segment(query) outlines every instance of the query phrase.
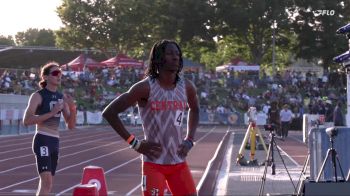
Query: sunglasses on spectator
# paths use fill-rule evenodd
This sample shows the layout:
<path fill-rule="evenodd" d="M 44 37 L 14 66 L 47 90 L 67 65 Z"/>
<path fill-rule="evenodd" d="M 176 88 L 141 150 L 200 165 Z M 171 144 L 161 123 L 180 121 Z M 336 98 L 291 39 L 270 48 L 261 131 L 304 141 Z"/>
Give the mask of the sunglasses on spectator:
<path fill-rule="evenodd" d="M 61 75 L 61 71 L 60 70 L 57 70 L 53 71 L 50 73 L 52 76 L 56 76 Z"/>

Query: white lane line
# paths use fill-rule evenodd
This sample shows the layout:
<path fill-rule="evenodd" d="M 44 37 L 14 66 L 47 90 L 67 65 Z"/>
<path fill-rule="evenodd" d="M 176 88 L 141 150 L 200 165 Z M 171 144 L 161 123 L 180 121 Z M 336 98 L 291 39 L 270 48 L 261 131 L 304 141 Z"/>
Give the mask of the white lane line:
<path fill-rule="evenodd" d="M 250 171 L 250 172 L 245 170 L 244 172 L 240 171 L 228 172 L 229 177 L 234 178 L 232 177 L 238 178 L 244 181 L 255 181 L 255 179 L 259 179 L 260 180 L 262 179 L 262 175 L 264 168 L 263 166 L 260 170 L 256 171 Z M 266 178 L 271 180 L 278 181 L 286 181 L 290 180 L 289 175 L 288 177 L 287 172 L 284 167 L 283 169 L 282 167 L 280 168 L 276 168 L 276 174 L 274 175 L 271 174 L 271 172 L 267 172 L 266 174 Z M 299 179 L 300 173 L 302 168 L 294 168 L 292 169 L 288 169 L 288 171 L 290 174 L 293 180 L 295 181 Z"/>
<path fill-rule="evenodd" d="M 298 162 L 297 162 L 290 156 L 288 155 L 290 154 L 288 154 L 284 151 L 283 150 L 280 146 L 277 145 L 278 149 L 282 152 L 281 155 L 282 157 L 284 155 L 288 157 L 297 167 L 301 167 L 300 163 L 299 165 Z"/>
<path fill-rule="evenodd" d="M 35 195 L 34 194 L 38 191 L 37 190 L 31 189 L 18 189 L 14 190 L 11 192 L 16 193 L 31 194 Z"/>
<path fill-rule="evenodd" d="M 102 147 L 111 145 L 115 143 L 118 143 L 124 140 L 120 140 L 118 141 L 110 142 L 110 143 L 103 145 L 95 147 L 94 147 L 80 151 L 78 151 L 74 153 L 68 154 L 59 157 L 61 158 L 59 159 L 63 158 L 78 154 L 84 152 L 89 151 L 93 149 L 96 149 Z M 0 175 L 1 174 L 12 171 L 18 169 L 34 165 L 37 163 L 33 163 L 31 164 L 23 165 L 6 170 L 2 171 L 0 171 Z M 31 154 L 27 155 L 21 156 L 22 158 L 25 157 L 29 156 L 33 156 L 33 154 Z M 104 139 L 105 138 L 100 138 L 102 139 L 94 140 L 91 142 L 96 142 L 96 141 Z M 13 157 L 15 158 L 6 159 L 8 160 L 12 159 L 21 158 L 19 157 Z M 63 147 L 62 149 L 69 147 L 68 145 L 67 147 Z M 116 137 L 118 137 L 116 136 L 118 135 L 114 136 L 111 138 Z M 0 160 L 0 162 L 3 162 L 3 160 Z M 79 143 L 78 147 L 80 145 Z M 83 144 L 82 142 L 81 144 Z"/>
<path fill-rule="evenodd" d="M 0 140 L 0 148 L 4 146 L 1 146 L 3 143 L 14 143 L 15 141 L 19 141 L 23 140 L 27 141 L 32 138 L 35 133 L 35 131 L 27 133 L 23 133 L 19 135 L 6 135 L 4 136 L 0 135 L 0 137 L 1 139 L 4 138 L 8 140 Z M 66 134 L 63 132 L 69 132 L 65 130 L 59 130 L 62 137 L 59 138 L 69 138 L 76 135 L 81 135 L 82 132 L 84 132 L 78 129 L 82 129 L 81 128 L 77 128 L 78 130 L 76 131 L 69 131 L 72 133 Z M 16 138 L 16 137 L 20 137 L 21 138 Z"/>
<path fill-rule="evenodd" d="M 103 145 L 87 149 L 79 151 L 69 154 L 64 155 L 60 157 L 60 159 L 71 156 L 82 153 L 83 152 L 89 151 L 95 149 L 107 146 L 114 144 L 116 144 L 122 141 L 123 140 L 118 140 L 120 141 L 113 142 Z M 12 171 L 18 169 L 34 165 L 36 165 L 36 163 L 32 163 L 32 164 L 23 165 L 9 169 L 8 170 L 0 171 L 0 175 L 1 174 Z M 30 155 L 26 155 L 29 156 L 33 156 L 32 154 Z"/>
<path fill-rule="evenodd" d="M 96 139 L 98 140 L 91 140 L 87 142 L 82 143 L 69 146 L 66 146 L 59 149 L 71 148 L 69 147 L 74 147 L 85 144 L 98 141 L 102 139 Z M 23 150 L 29 149 L 32 147 L 30 146 L 31 147 L 20 148 L 13 150 L 6 151 L 0 152 L 0 154 L 8 153 L 11 152 Z M 84 139 L 88 138 L 93 137 L 93 138 L 97 136 L 94 135 L 93 136 L 85 137 L 84 138 Z M 62 141 L 64 142 L 60 142 L 60 145 L 67 142 L 68 141 Z M 76 139 L 74 140 L 77 140 L 82 139 L 80 138 Z M 1 160 L 0 160 L 1 163 L 3 161 Z M 108 139 L 110 137 L 109 135 Z M 105 138 L 101 138 L 103 139 Z"/>
<path fill-rule="evenodd" d="M 140 188 L 141 188 L 141 183 L 135 187 L 127 193 L 125 194 L 128 196 L 134 195 L 133 194 L 134 192 Z"/>
<path fill-rule="evenodd" d="M 31 145 L 29 145 L 30 144 L 33 142 L 31 140 L 30 142 L 18 144 L 17 145 L 29 144 L 28 145 L 28 147 L 20 148 L 16 148 L 18 149 L 5 151 L 0 152 L 0 154 L 4 154 L 6 153 L 18 151 L 28 149 L 32 148 L 31 147 Z M 79 138 L 68 140 L 66 140 L 60 143 L 60 145 L 64 143 L 73 141 L 80 140 L 83 138 L 81 137 L 77 137 Z M 86 137 L 84 137 L 84 139 L 98 137 L 96 136 L 102 135 L 106 135 L 104 134 L 98 134 L 94 135 L 90 136 L 92 135 L 90 135 Z M 15 143 L 14 145 L 9 145 L 6 147 L 12 146 L 16 146 L 16 145 Z M 108 133 L 108 135 L 110 134 L 112 133 Z M 4 146 L 0 146 L 0 148 L 2 147 Z"/>
<path fill-rule="evenodd" d="M 21 143 L 16 142 L 12 142 L 12 144 L 6 145 L 1 145 L 0 148 L 11 147 L 22 145 L 29 144 L 31 144 L 33 140 L 33 137 L 29 138 L 26 138 L 26 141 Z M 59 138 L 62 140 L 64 139 L 64 142 L 68 142 L 77 140 L 78 139 L 65 140 L 65 138 L 72 138 L 72 135 L 66 135 L 68 136 L 63 136 Z M 107 133 L 105 132 L 101 132 L 96 134 L 99 135 L 101 134 L 99 133 Z M 93 136 L 89 135 L 86 137 L 90 137 L 89 138 Z M 29 139 L 29 143 L 28 141 Z M 16 150 L 18 150 L 17 148 Z M 1 153 L 3 153 L 2 151 Z"/>
<path fill-rule="evenodd" d="M 57 171 L 56 173 L 59 173 L 65 170 L 81 165 L 104 157 L 109 156 L 116 153 L 129 149 L 131 148 L 127 147 L 126 147 L 113 152 L 109 153 L 96 157 L 95 158 L 86 160 L 63 168 Z M 0 191 L 19 185 L 32 181 L 38 179 L 38 177 L 34 177 L 36 178 L 33 178 L 16 183 L 3 187 L 0 188 Z"/>
<path fill-rule="evenodd" d="M 130 160 L 126 162 L 124 162 L 124 163 L 112 168 L 105 172 L 105 174 L 107 174 L 128 164 L 132 162 L 140 159 L 140 156 L 137 156 L 137 157 Z M 80 184 L 76 184 L 62 191 L 55 195 L 58 196 L 59 196 L 73 189 Z"/>

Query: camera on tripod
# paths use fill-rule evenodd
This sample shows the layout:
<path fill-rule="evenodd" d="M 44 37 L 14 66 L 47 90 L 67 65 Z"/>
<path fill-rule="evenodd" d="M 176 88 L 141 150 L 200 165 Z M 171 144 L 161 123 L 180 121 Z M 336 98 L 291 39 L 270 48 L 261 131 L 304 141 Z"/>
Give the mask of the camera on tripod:
<path fill-rule="evenodd" d="M 326 131 L 327 135 L 332 138 L 337 136 L 338 132 L 338 129 L 334 127 L 329 127 L 331 128 L 327 128 Z"/>

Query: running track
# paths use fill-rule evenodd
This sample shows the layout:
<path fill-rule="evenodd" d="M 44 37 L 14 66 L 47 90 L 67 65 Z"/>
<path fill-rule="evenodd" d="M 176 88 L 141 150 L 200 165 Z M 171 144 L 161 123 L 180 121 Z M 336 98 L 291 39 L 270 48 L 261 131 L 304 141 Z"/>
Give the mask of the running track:
<path fill-rule="evenodd" d="M 126 142 L 108 126 L 89 126 L 91 127 L 78 128 L 73 131 L 61 131 L 60 142 L 60 157 L 56 174 L 54 178 L 54 184 L 52 192 L 56 195 L 72 195 L 74 187 L 80 183 L 82 176 L 83 168 L 90 165 L 98 166 L 104 169 L 109 195 L 141 195 L 141 190 L 140 186 L 141 178 L 141 164 L 140 155 L 136 152 L 128 147 Z M 6 137 L 0 137 L 0 195 L 34 195 L 39 180 L 37 175 L 34 156 L 31 149 L 33 134 L 25 135 Z M 220 143 L 229 127 L 219 127 L 207 126 L 197 128 L 196 139 L 197 141 L 187 158 L 191 171 L 198 189 L 198 183 L 200 182 L 208 163 L 213 157 Z M 128 130 L 141 138 L 142 132 L 141 127 L 128 127 Z"/>

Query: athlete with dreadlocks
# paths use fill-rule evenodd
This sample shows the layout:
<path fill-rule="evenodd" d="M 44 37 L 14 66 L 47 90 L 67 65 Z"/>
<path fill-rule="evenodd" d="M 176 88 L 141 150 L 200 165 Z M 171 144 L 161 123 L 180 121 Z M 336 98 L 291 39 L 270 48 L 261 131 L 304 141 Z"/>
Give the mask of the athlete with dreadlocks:
<path fill-rule="evenodd" d="M 148 69 L 146 71 L 146 78 L 133 85 L 129 90 L 118 97 L 109 104 L 103 111 L 103 116 L 118 134 L 129 143 L 131 148 L 142 154 L 142 187 L 143 195 L 164 195 L 164 191 L 167 186 L 173 195 L 197 195 L 194 182 L 185 158 L 192 147 L 194 143 L 194 138 L 199 119 L 199 104 L 195 87 L 191 82 L 180 75 L 183 65 L 182 54 L 180 48 L 176 42 L 168 40 L 162 40 L 154 44 L 150 53 Z M 118 116 L 123 111 L 137 103 L 143 124 L 144 139 L 138 140 L 135 135 L 129 133 L 126 129 Z M 188 106 L 189 110 L 187 124 L 187 132 L 183 133 L 183 119 L 184 113 Z"/>

